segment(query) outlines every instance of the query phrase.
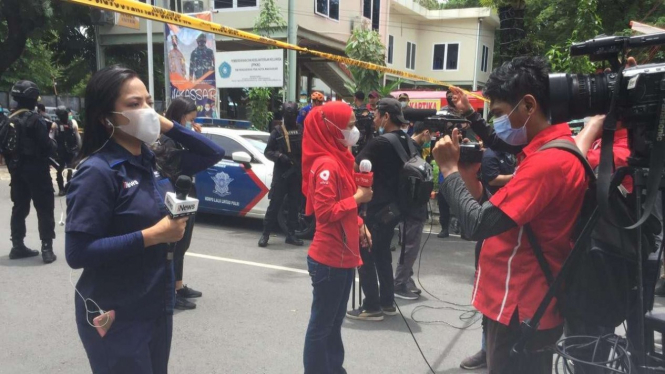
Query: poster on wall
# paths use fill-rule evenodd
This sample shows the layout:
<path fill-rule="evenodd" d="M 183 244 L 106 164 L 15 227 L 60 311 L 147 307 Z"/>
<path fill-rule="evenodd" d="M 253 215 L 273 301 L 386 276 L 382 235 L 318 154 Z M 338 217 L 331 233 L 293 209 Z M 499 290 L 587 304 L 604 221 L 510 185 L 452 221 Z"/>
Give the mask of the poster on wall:
<path fill-rule="evenodd" d="M 218 88 L 237 88 L 260 87 L 283 87 L 284 67 L 284 51 L 281 49 L 273 49 L 271 50 L 262 50 L 231 52 L 221 52 L 216 54 L 216 59 L 217 63 L 216 68 L 217 77 L 216 82 Z"/>
<path fill-rule="evenodd" d="M 165 24 L 166 57 L 168 66 L 167 78 L 170 88 L 170 99 L 172 100 L 177 97 L 187 97 L 197 102 L 197 117 L 219 118 L 216 111 L 217 105 L 217 90 L 215 80 L 215 40 L 213 34 L 169 24 Z M 206 21 L 212 21 L 212 12 L 206 12 L 191 15 Z"/>

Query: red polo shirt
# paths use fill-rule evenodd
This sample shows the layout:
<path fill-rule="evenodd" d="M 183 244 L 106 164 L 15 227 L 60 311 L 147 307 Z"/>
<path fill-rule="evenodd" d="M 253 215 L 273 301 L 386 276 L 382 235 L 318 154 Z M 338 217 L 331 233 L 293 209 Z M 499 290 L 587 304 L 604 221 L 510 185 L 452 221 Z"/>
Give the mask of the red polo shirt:
<path fill-rule="evenodd" d="M 537 261 L 523 228 L 529 222 L 555 277 L 572 248 L 571 233 L 580 210 L 587 183 L 583 166 L 574 155 L 559 149 L 538 150 L 543 144 L 556 139 L 565 139 L 573 142 L 568 124 L 551 125 L 536 135 L 517 157 L 518 162 L 514 178 L 491 198 L 490 202 L 511 218 L 519 226 L 484 241 L 480 256 L 472 299 L 473 305 L 486 316 L 507 326 L 517 308 L 520 322 L 532 317 L 548 289 L 547 281 Z M 549 329 L 560 325 L 563 321 L 552 302 L 540 323 L 539 329 Z"/>

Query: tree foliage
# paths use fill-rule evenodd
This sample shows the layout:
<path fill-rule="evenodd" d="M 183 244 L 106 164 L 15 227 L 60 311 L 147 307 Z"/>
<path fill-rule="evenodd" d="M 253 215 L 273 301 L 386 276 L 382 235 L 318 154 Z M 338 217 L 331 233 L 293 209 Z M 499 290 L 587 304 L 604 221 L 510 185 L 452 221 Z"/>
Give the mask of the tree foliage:
<path fill-rule="evenodd" d="M 277 92 L 273 88 L 265 87 L 257 87 L 247 90 L 250 111 L 249 114 L 249 119 L 252 125 L 258 129 L 267 130 L 269 123 L 273 118 L 273 113 L 269 110 L 271 97 Z M 281 30 L 287 27 L 287 23 L 284 19 L 274 0 L 263 0 L 259 16 L 255 22 L 253 31 L 257 34 L 268 37 Z"/>
<path fill-rule="evenodd" d="M 0 22 L 2 26 L 0 29 L 0 51 L 2 51 L 2 57 L 0 60 L 0 76 L 20 58 L 26 48 L 28 40 L 40 40 L 45 31 L 53 12 L 50 0 L 2 0 L 0 3 Z"/>
<path fill-rule="evenodd" d="M 665 26 L 665 6 L 661 0 L 481 0 L 482 6 L 490 6 L 497 9 L 501 23 L 497 36 L 494 63 L 498 65 L 520 55 L 548 55 L 555 70 L 582 73 L 592 71 L 596 67 L 586 58 L 569 58 L 568 49 L 571 43 L 587 40 L 599 34 L 614 35 L 630 35 L 630 20 L 639 21 L 661 27 Z M 663 54 L 653 53 L 648 56 L 653 61 L 664 58 Z M 638 62 L 645 63 L 648 59 L 638 59 Z M 640 53 L 638 50 L 631 53 Z"/>
<path fill-rule="evenodd" d="M 347 42 L 345 50 L 347 56 L 351 58 L 383 66 L 385 66 L 385 47 L 381 41 L 380 35 L 375 30 L 359 28 L 354 30 Z M 365 69 L 353 66 L 349 66 L 354 82 L 352 86 L 347 87 L 351 92 L 360 91 L 367 92 L 380 89 L 383 79 L 383 73 L 377 71 Z"/>

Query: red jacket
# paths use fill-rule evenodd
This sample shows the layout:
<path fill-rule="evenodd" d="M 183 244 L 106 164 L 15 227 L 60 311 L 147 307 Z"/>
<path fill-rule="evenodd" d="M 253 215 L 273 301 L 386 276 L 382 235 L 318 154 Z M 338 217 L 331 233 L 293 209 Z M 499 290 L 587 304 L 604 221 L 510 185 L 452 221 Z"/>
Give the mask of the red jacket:
<path fill-rule="evenodd" d="M 330 157 L 321 157 L 314 162 L 309 177 L 309 188 L 307 192 L 307 199 L 312 204 L 317 224 L 316 232 L 308 253 L 311 258 L 318 262 L 331 267 L 342 268 L 353 268 L 361 265 L 359 250 L 359 226 L 363 225 L 358 213 L 358 206 L 353 196 L 356 190 L 356 185 L 343 185 L 339 173 L 339 164 Z"/>

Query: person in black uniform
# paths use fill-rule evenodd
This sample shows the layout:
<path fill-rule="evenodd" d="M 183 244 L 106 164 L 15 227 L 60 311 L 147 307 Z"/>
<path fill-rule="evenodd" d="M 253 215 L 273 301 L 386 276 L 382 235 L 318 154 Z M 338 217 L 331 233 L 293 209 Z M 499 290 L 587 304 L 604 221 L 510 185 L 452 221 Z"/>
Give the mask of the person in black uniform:
<path fill-rule="evenodd" d="M 49 169 L 49 155 L 55 151 L 55 146 L 49 137 L 49 128 L 43 117 L 34 111 L 39 95 L 39 89 L 34 82 L 23 80 L 16 83 L 12 88 L 11 94 L 17 103 L 17 108 L 11 119 L 17 130 L 19 148 L 16 156 L 6 162 L 11 176 L 11 197 L 13 204 L 11 219 L 11 232 L 12 248 L 9 255 L 10 259 L 16 259 L 37 256 L 40 252 L 27 248 L 24 243 L 26 232 L 25 222 L 30 210 L 31 199 L 37 212 L 39 233 L 42 244 L 41 248 L 43 261 L 48 264 L 56 260 L 52 244 L 55 237 L 54 202 L 54 191 Z"/>
<path fill-rule="evenodd" d="M 77 154 L 79 149 L 77 136 L 78 128 L 69 117 L 69 112 L 63 107 L 56 109 L 56 115 L 59 119 L 53 124 L 54 130 L 54 138 L 57 144 L 58 167 L 56 177 L 59 190 L 58 196 L 65 196 L 65 183 L 63 175 L 63 171 L 67 168 L 67 184 L 71 179 L 73 166 L 72 161 Z"/>
<path fill-rule="evenodd" d="M 187 299 L 201 297 L 203 293 L 183 284 L 184 260 L 185 254 L 190 246 L 194 227 L 195 216 L 191 216 L 187 223 L 185 233 L 183 238 L 175 244 L 174 263 L 176 296 L 175 309 L 182 310 L 196 309 L 196 304 Z M 188 151 L 185 146 L 163 134 L 154 149 L 156 156 L 156 166 L 162 176 L 168 178 L 175 188 L 175 182 L 182 173 L 181 154 Z M 178 97 L 173 99 L 166 112 L 165 117 L 172 121 L 180 123 L 188 129 L 201 133 L 201 126 L 193 122 L 197 115 L 197 109 L 196 104 L 192 99 L 184 97 Z M 194 185 L 191 191 L 195 193 Z M 220 153 L 219 158 L 224 156 Z"/>
<path fill-rule="evenodd" d="M 283 105 L 283 124 L 272 131 L 265 152 L 265 156 L 274 163 L 274 169 L 271 189 L 269 195 L 270 203 L 265 215 L 263 233 L 258 243 L 259 247 L 267 247 L 271 231 L 277 221 L 277 217 L 285 197 L 288 193 L 288 231 L 285 243 L 298 246 L 302 246 L 304 242 L 295 236 L 295 232 L 301 200 L 301 182 L 302 178 L 301 165 L 303 127 L 296 122 L 298 111 L 297 103 L 288 102 Z"/>

